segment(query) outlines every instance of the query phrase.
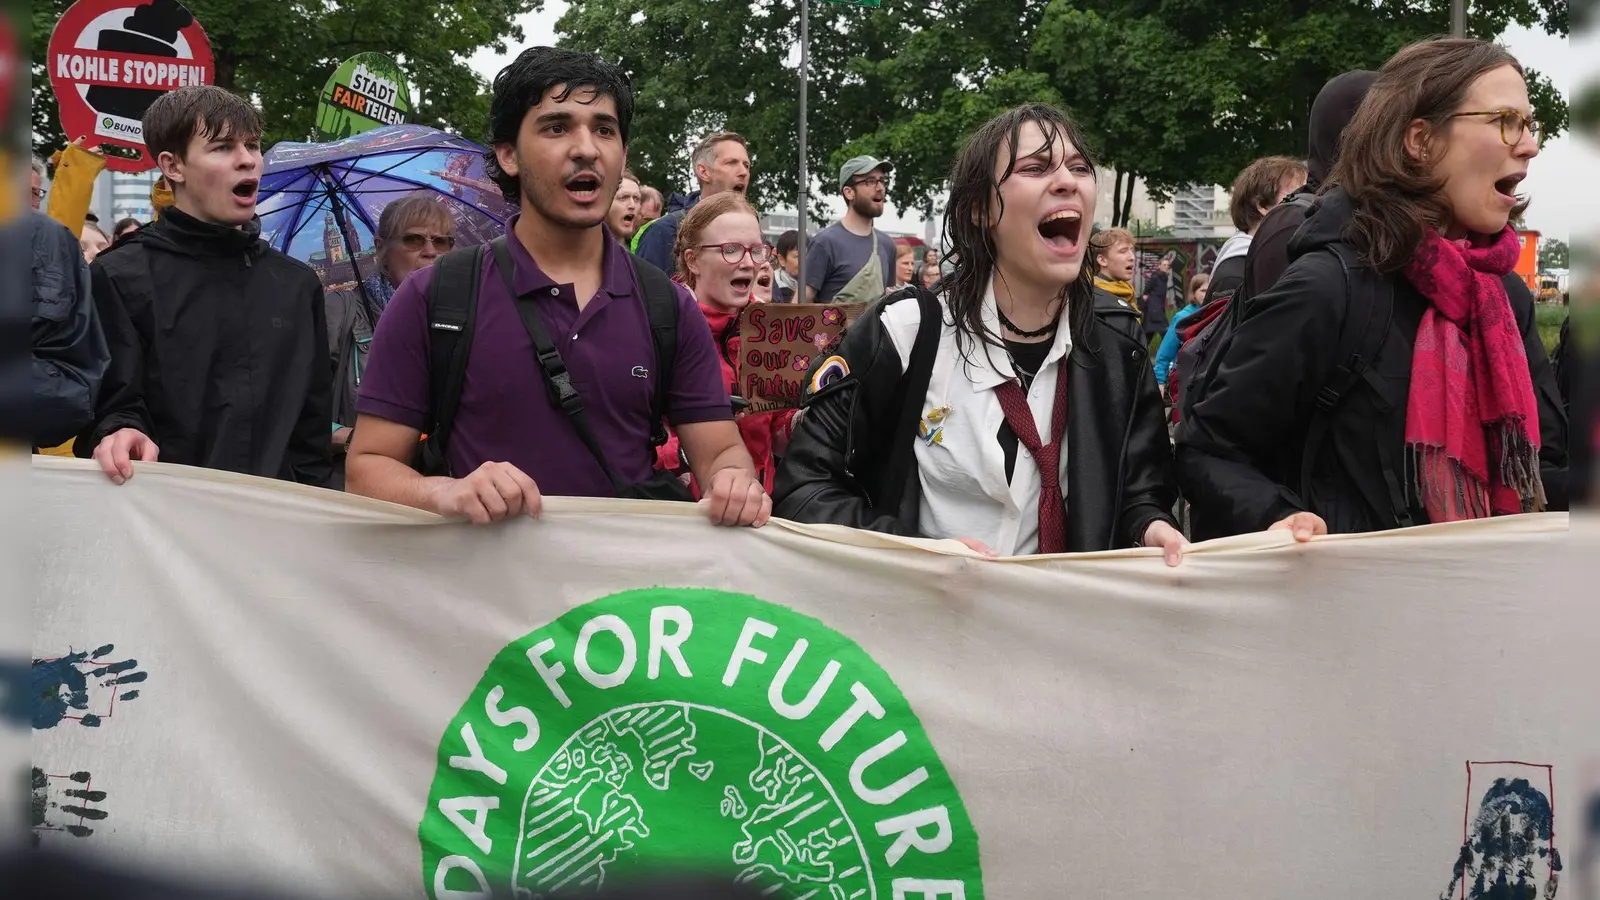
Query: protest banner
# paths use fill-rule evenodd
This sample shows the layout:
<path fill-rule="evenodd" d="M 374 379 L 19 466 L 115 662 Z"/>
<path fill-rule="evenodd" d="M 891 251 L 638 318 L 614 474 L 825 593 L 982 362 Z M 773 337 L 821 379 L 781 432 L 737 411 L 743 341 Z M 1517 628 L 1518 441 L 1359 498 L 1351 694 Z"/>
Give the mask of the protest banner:
<path fill-rule="evenodd" d="M 344 61 L 330 77 L 323 89 L 317 107 L 316 129 L 318 141 L 340 140 L 384 126 L 405 124 L 412 110 L 408 84 L 398 63 L 389 57 L 375 52 L 364 52 Z"/>
<path fill-rule="evenodd" d="M 1578 585 L 1565 514 L 1546 514 L 1295 544 L 1280 532 L 1203 545 L 1170 570 L 1155 549 L 990 562 L 954 545 L 777 521 L 761 529 L 714 529 L 694 505 L 546 497 L 543 517 L 476 527 L 341 494 L 180 467 L 140 464 L 128 484 L 114 487 L 86 460 L 36 460 L 28 525 L 35 539 L 31 705 L 35 830 L 45 845 L 97 850 L 193 877 L 273 882 L 319 896 L 531 897 L 602 884 L 663 860 L 731 870 L 773 896 L 830 900 L 990 898 L 1549 897 L 1585 853 L 1583 771 L 1600 742 L 1592 659 L 1600 608 Z M 1516 891 L 1486 893 L 1504 872 Z"/>
<path fill-rule="evenodd" d="M 799 407 L 804 383 L 814 363 L 824 361 L 836 347 L 840 334 L 870 305 L 865 303 L 850 304 L 751 304 L 739 318 L 740 352 L 738 366 L 740 394 L 749 402 L 748 411 L 753 413 Z"/>
<path fill-rule="evenodd" d="M 50 82 L 57 99 L 61 124 L 69 140 L 83 137 L 107 150 L 106 167 L 116 172 L 140 172 L 156 167 L 144 144 L 142 119 L 150 104 L 163 93 L 188 85 L 213 83 L 215 73 L 211 48 L 203 28 L 186 7 L 172 0 L 79 0 L 64 13 L 51 34 L 46 58 Z"/>

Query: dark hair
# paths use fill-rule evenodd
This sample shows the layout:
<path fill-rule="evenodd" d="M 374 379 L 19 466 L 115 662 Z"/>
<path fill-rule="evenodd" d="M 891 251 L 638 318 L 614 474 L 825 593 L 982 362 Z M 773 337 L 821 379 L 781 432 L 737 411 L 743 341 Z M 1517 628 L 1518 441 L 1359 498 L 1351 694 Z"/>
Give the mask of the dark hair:
<path fill-rule="evenodd" d="M 628 144 L 634 107 L 633 93 L 629 78 L 619 66 L 605 61 L 594 54 L 559 48 L 540 46 L 526 49 L 515 60 L 500 71 L 494 79 L 490 109 L 490 147 L 484 154 L 487 175 L 500 187 L 505 200 L 518 203 L 518 179 L 505 173 L 499 166 L 493 146 L 501 144 L 515 145 L 523 122 L 528 112 L 544 100 L 547 93 L 559 85 L 562 91 L 549 98 L 556 102 L 566 101 L 576 89 L 592 88 L 598 97 L 610 97 L 614 100 L 622 142 Z"/>
<path fill-rule="evenodd" d="M 1028 123 L 1038 124 L 1048 142 L 1051 166 L 1065 161 L 1055 159 L 1055 144 L 1058 138 L 1082 155 L 1091 168 L 1094 164 L 1081 129 L 1064 111 L 1046 104 L 1029 104 L 1006 111 L 982 126 L 968 141 L 953 165 L 944 228 L 949 251 L 944 258 L 955 257 L 955 267 L 940 281 L 940 292 L 944 294 L 955 326 L 958 347 L 963 355 L 980 346 L 1004 347 L 1001 338 L 986 329 L 983 319 L 983 300 L 994 274 L 996 253 L 990 223 L 1002 217 L 1004 209 L 997 187 L 1012 176 L 1019 159 L 1042 148 L 1018 148 L 1021 128 Z M 1066 288 L 1066 318 L 1074 345 L 1088 346 L 1093 314 L 1093 285 L 1090 262 L 1086 259 L 1077 279 Z M 994 176 L 997 161 L 1007 160 L 998 179 Z"/>
<path fill-rule="evenodd" d="M 1420 118 L 1427 123 L 1430 138 L 1446 127 L 1479 76 L 1508 65 L 1523 74 L 1518 61 L 1500 45 L 1473 39 L 1443 38 L 1408 45 L 1386 63 L 1342 136 L 1339 156 L 1327 184 L 1345 189 L 1355 210 L 1342 235 L 1370 266 L 1388 274 L 1404 268 L 1430 227 L 1441 229 L 1451 221 L 1449 206 L 1440 193 L 1444 185 L 1428 163 L 1414 159 L 1406 149 L 1405 138 L 1411 123 Z M 1525 201 L 1512 210 L 1512 220 L 1521 216 L 1527 205 Z"/>
<path fill-rule="evenodd" d="M 222 88 L 212 85 L 189 85 L 161 95 L 150 104 L 142 119 L 143 138 L 151 159 L 158 158 L 161 153 L 168 152 L 182 159 L 195 135 L 207 141 L 223 137 L 250 140 L 259 139 L 263 130 L 259 112 L 244 99 Z"/>
<path fill-rule="evenodd" d="M 777 240 L 775 247 L 776 254 L 781 257 L 797 250 L 799 234 L 797 230 L 789 230 L 782 233 Z"/>
<path fill-rule="evenodd" d="M 1271 209 L 1277 202 L 1282 183 L 1291 176 L 1307 176 L 1307 166 L 1304 161 L 1288 157 L 1274 156 L 1256 159 L 1238 175 L 1231 186 L 1230 216 L 1235 227 L 1241 232 L 1250 233 L 1266 218 L 1261 208 Z"/>
<path fill-rule="evenodd" d="M 117 221 L 112 232 L 115 235 L 120 235 L 130 226 L 135 229 L 141 227 L 142 223 L 136 217 L 126 217 Z"/>

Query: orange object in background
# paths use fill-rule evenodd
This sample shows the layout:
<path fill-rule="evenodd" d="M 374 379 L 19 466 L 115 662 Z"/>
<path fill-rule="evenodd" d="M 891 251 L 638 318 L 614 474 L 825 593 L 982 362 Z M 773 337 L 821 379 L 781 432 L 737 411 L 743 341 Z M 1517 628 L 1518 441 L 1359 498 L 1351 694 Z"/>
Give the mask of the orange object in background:
<path fill-rule="evenodd" d="M 1524 281 L 1537 298 L 1540 288 L 1538 273 L 1538 247 L 1540 232 L 1532 230 L 1521 230 L 1517 232 L 1521 248 L 1515 271 Z"/>

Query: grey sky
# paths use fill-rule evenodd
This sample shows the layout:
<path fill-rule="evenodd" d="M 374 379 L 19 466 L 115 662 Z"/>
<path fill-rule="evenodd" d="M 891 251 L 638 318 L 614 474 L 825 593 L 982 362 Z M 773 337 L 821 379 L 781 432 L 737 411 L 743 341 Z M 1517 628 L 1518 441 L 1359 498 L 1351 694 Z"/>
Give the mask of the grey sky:
<path fill-rule="evenodd" d="M 1524 188 L 1532 201 L 1526 220 L 1529 227 L 1568 241 L 1572 231 L 1584 225 L 1585 214 L 1593 211 L 1593 199 L 1589 196 L 1592 173 L 1600 170 L 1600 153 L 1565 134 L 1547 143 L 1540 156 L 1533 161 Z M 1551 78 L 1568 98 L 1579 81 L 1600 77 L 1600 36 L 1575 37 L 1571 41 L 1534 30 L 1514 28 L 1502 36 L 1502 41 L 1523 64 Z M 555 43 L 555 23 L 568 7 L 566 0 L 546 0 L 544 10 L 526 15 L 519 22 L 525 33 L 524 47 Z M 489 80 L 523 48 L 515 46 L 504 55 L 482 50 L 471 58 L 472 67 Z M 899 230 L 910 229 L 919 216 L 893 222 L 884 221 L 881 226 Z"/>

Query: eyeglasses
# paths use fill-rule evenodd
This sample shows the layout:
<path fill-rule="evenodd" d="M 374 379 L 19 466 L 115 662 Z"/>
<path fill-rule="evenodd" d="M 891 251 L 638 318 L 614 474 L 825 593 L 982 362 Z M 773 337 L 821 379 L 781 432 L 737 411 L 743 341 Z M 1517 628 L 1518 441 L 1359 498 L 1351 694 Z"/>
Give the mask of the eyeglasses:
<path fill-rule="evenodd" d="M 1509 108 L 1503 108 L 1497 110 L 1460 112 L 1447 117 L 1452 118 L 1474 116 L 1488 116 L 1499 124 L 1502 140 L 1508 146 L 1515 147 L 1520 143 L 1525 132 L 1531 135 L 1536 143 L 1540 143 L 1541 133 L 1541 125 L 1531 117 Z"/>
<path fill-rule="evenodd" d="M 755 244 L 747 246 L 736 242 L 726 242 L 728 243 L 699 245 L 699 249 L 706 250 L 715 248 L 719 250 L 724 261 L 730 264 L 739 264 L 748 253 L 752 263 L 759 266 L 773 257 L 773 249 L 767 244 Z"/>
<path fill-rule="evenodd" d="M 441 252 L 447 252 L 454 248 L 455 238 L 449 235 L 426 235 L 409 231 L 401 236 L 400 241 L 406 249 L 413 251 L 420 250 L 429 242 L 435 250 Z"/>
<path fill-rule="evenodd" d="M 852 182 L 852 186 L 861 187 L 876 187 L 885 186 L 889 183 L 888 178 L 881 176 L 869 176 L 871 177 L 859 178 Z"/>
<path fill-rule="evenodd" d="M 46 193 L 42 188 L 34 187 L 31 190 L 32 199 L 37 200 L 42 200 Z"/>

